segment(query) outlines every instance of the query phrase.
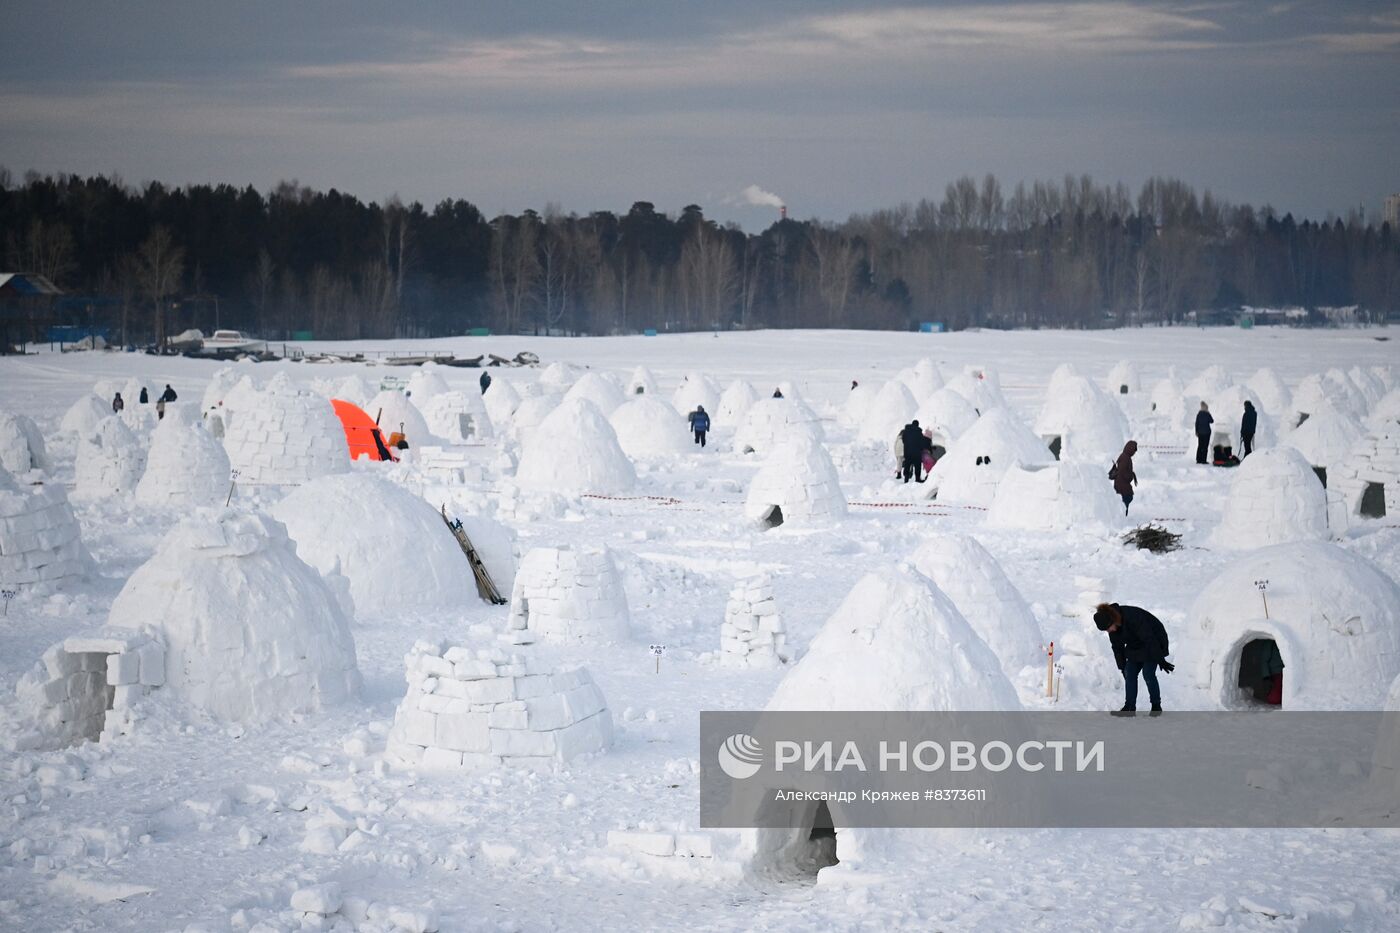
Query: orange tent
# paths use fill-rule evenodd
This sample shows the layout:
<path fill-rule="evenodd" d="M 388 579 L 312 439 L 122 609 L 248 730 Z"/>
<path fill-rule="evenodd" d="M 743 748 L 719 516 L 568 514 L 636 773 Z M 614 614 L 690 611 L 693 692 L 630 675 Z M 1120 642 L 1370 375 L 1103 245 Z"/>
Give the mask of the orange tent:
<path fill-rule="evenodd" d="M 375 461 L 396 461 L 397 457 L 390 451 L 378 427 L 365 411 L 350 402 L 338 399 L 332 399 L 333 408 L 344 429 L 351 459 L 358 459 L 362 456 Z"/>

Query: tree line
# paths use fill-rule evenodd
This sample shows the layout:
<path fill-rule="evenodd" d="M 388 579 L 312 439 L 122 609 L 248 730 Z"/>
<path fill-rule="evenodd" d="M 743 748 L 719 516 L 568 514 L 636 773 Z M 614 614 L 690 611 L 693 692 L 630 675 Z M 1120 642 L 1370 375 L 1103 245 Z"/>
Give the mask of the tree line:
<path fill-rule="evenodd" d="M 323 339 L 439 336 L 485 327 L 497 332 L 599 334 L 769 327 L 909 328 L 934 320 L 948 327 L 1092 327 L 1178 322 L 1190 311 L 1261 307 L 1359 306 L 1374 319 L 1400 312 L 1400 243 L 1397 232 L 1360 216 L 1300 221 L 1271 209 L 1229 204 L 1176 179 L 1152 178 L 1136 193 L 1083 176 L 1018 185 L 1008 194 L 995 176 L 959 178 L 937 198 L 852 216 L 842 223 L 781 218 L 755 234 L 708 219 L 697 204 L 670 215 L 641 200 L 625 212 L 566 213 L 556 205 L 488 219 L 468 200 L 446 199 L 431 208 L 387 198 L 382 204 L 284 181 L 267 193 L 229 185 L 129 186 L 116 177 L 28 174 L 19 180 L 0 168 L 0 219 L 7 270 L 43 274 L 68 293 L 60 307 L 68 322 L 105 325 L 124 343 L 158 342 L 187 327 L 236 327 L 276 340 L 307 331 Z"/>

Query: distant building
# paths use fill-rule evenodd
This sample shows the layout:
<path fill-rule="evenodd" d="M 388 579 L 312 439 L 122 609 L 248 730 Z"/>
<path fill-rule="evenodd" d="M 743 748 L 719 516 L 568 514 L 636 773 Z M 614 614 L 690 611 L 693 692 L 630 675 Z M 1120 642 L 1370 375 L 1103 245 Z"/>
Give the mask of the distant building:
<path fill-rule="evenodd" d="M 1382 218 L 1384 223 L 1388 223 L 1393 230 L 1400 230 L 1400 194 L 1393 194 L 1384 199 Z"/>
<path fill-rule="evenodd" d="M 0 273 L 0 354 L 8 353 L 16 345 L 34 339 L 39 328 L 52 323 L 50 319 L 54 299 L 62 293 L 45 276 L 28 273 Z"/>

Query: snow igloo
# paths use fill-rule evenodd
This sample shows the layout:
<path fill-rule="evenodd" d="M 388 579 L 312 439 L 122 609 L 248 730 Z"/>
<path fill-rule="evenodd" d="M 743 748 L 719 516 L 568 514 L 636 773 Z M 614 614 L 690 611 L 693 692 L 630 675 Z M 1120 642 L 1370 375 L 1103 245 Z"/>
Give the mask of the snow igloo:
<path fill-rule="evenodd" d="M 563 401 L 584 400 L 591 402 L 606 416 L 611 414 L 625 399 L 623 391 L 612 377 L 594 372 L 590 372 L 585 374 L 574 383 L 563 396 Z"/>
<path fill-rule="evenodd" d="M 918 421 L 921 427 L 931 431 L 934 444 L 935 461 L 941 458 L 954 441 L 973 425 L 979 417 L 976 408 L 962 396 L 950 389 L 942 388 L 926 397 L 915 413 L 914 420 Z"/>
<path fill-rule="evenodd" d="M 582 754 L 602 752 L 613 743 L 612 719 L 604 698 L 587 670 L 581 667 L 549 671 L 528 655 L 493 648 L 446 647 L 418 642 L 405 660 L 408 689 L 396 712 L 385 748 L 391 757 L 426 770 L 472 770 L 503 765 L 549 767 Z"/>
<path fill-rule="evenodd" d="M 717 412 L 717 422 L 726 426 L 739 424 L 748 411 L 759 399 L 758 392 L 750 382 L 737 379 L 729 384 L 721 395 Z M 712 422 L 716 420 L 712 416 Z"/>
<path fill-rule="evenodd" d="M 275 380 L 245 405 L 242 401 L 225 428 L 223 443 L 239 485 L 297 485 L 319 476 L 345 472 L 350 468 L 349 452 L 344 429 L 328 399 Z"/>
<path fill-rule="evenodd" d="M 68 408 L 60 422 L 60 432 L 78 437 L 90 436 L 100 423 L 113 414 L 109 401 L 104 401 L 94 394 L 89 393 L 81 397 Z"/>
<path fill-rule="evenodd" d="M 913 418 L 918 407 L 914 396 L 903 382 L 896 379 L 885 383 L 872 400 L 860 420 L 859 439 L 863 442 L 873 442 L 887 446 Z"/>
<path fill-rule="evenodd" d="M 1032 610 L 993 555 L 974 538 L 960 534 L 945 534 L 926 539 L 912 555 L 911 564 L 943 592 L 997 657 L 1008 678 L 1016 678 L 1025 666 L 1044 664 L 1044 637 Z"/>
<path fill-rule="evenodd" d="M 946 383 L 947 388 L 957 392 L 969 401 L 980 414 L 993 409 L 1006 407 L 1007 403 L 1002 393 L 998 373 L 989 367 L 968 366 L 958 375 Z"/>
<path fill-rule="evenodd" d="M 928 479 L 928 494 L 931 498 L 986 508 L 990 506 L 998 484 L 1012 466 L 1028 467 L 1053 464 L 1054 457 L 1043 442 L 1007 409 L 999 408 L 985 413 L 953 443 L 945 456 L 938 460 Z"/>
<path fill-rule="evenodd" d="M 1110 371 L 1106 379 L 1106 387 L 1108 392 L 1113 395 L 1126 396 L 1140 394 L 1142 387 L 1141 377 L 1138 366 L 1133 361 L 1121 360 Z"/>
<path fill-rule="evenodd" d="M 596 494 L 607 495 L 629 493 L 637 482 L 634 466 L 619 444 L 616 432 L 599 410 L 588 401 L 576 399 L 560 403 L 538 426 L 524 437 L 516 481 L 520 487 L 567 495 Z"/>
<path fill-rule="evenodd" d="M 1255 452 L 1242 462 L 1230 485 L 1221 522 L 1213 540 L 1219 546 L 1235 549 L 1249 549 L 1295 541 L 1328 538 L 1326 494 L 1320 479 L 1299 452 L 1290 447 L 1277 447 Z"/>
<path fill-rule="evenodd" d="M 838 422 L 844 426 L 859 429 L 866 414 L 879 392 L 877 388 L 866 383 L 857 385 L 850 389 L 841 405 L 841 409 L 838 415 Z"/>
<path fill-rule="evenodd" d="M 76 451 L 74 497 L 82 499 L 98 499 L 113 496 L 128 496 L 135 491 L 145 469 L 147 456 L 145 444 L 118 418 L 105 418 L 92 434 L 81 437 Z"/>
<path fill-rule="evenodd" d="M 0 466 L 0 586 L 11 588 L 20 586 L 47 585 L 84 574 L 91 562 L 82 542 L 79 525 L 61 487 L 54 485 L 20 485 L 6 469 Z"/>
<path fill-rule="evenodd" d="M 1043 441 L 1056 459 L 1078 462 L 1111 463 L 1117 458 L 1129 438 L 1128 422 L 1117 402 L 1103 392 L 1089 380 L 1081 376 L 1070 376 L 1052 384 L 1053 388 L 1035 422 L 1033 430 Z"/>
<path fill-rule="evenodd" d="M 869 574 L 860 579 L 814 637 L 806 653 L 780 681 L 767 707 L 769 711 L 866 712 L 936 711 L 1013 711 L 1022 707 L 997 658 L 953 605 L 926 577 L 903 567 Z M 903 845 L 926 846 L 934 839 L 958 837 L 925 830 L 864 829 L 848 825 L 839 802 L 778 801 L 768 792 L 772 828 L 744 831 L 740 851 L 755 874 L 797 877 L 833 872 L 843 875 L 876 866 Z M 810 778 L 799 772 L 793 775 L 790 789 L 801 790 Z M 822 881 L 836 880 L 834 875 L 822 874 Z"/>
<path fill-rule="evenodd" d="M 337 599 L 319 573 L 301 560 L 282 526 L 262 513 L 227 510 L 186 519 L 164 538 L 153 556 L 131 576 L 110 608 L 108 627 L 152 633 L 165 645 L 166 663 L 163 692 L 224 721 L 255 722 L 344 702 L 358 695 L 360 680 L 349 622 Z"/>
<path fill-rule="evenodd" d="M 1400 514 L 1400 421 L 1391 421 L 1380 426 L 1358 441 L 1329 478 L 1343 502 L 1344 514 L 1348 520 L 1360 518 L 1375 519 Z"/>
<path fill-rule="evenodd" d="M 1315 471 L 1325 487 L 1328 483 L 1328 472 L 1332 467 L 1342 465 L 1355 445 L 1366 435 L 1366 429 L 1355 417 L 1329 403 L 1324 405 L 1304 422 L 1285 435 L 1284 443 L 1298 450 Z"/>
<path fill-rule="evenodd" d="M 1101 530 L 1115 527 L 1124 521 L 1123 506 L 1103 468 L 1097 465 L 1061 462 L 1051 465 L 1009 468 L 997 486 L 987 516 L 989 527 L 1043 531 Z"/>
<path fill-rule="evenodd" d="M 406 396 L 412 399 L 417 407 L 421 408 L 424 403 L 435 396 L 451 391 L 450 386 L 439 371 L 439 367 L 431 362 L 426 362 L 410 377 L 406 387 Z"/>
<path fill-rule="evenodd" d="M 789 524 L 796 527 L 843 518 L 847 512 L 847 504 L 835 467 L 823 444 L 808 438 L 796 438 L 782 442 L 772 449 L 750 484 L 744 507 L 745 518 L 765 529 Z"/>
<path fill-rule="evenodd" d="M 1196 654 L 1194 682 L 1220 706 L 1229 709 L 1276 706 L 1304 710 L 1376 710 L 1385 699 L 1388 687 L 1400 673 L 1400 587 L 1371 561 L 1330 543 L 1296 542 L 1259 549 L 1230 564 L 1201 591 L 1189 613 L 1189 643 Z M 1272 681 L 1281 666 L 1281 684 Z"/>
<path fill-rule="evenodd" d="M 509 634 L 521 644 L 533 641 L 619 643 L 630 639 L 630 614 L 621 577 L 610 551 L 607 547 L 563 547 L 532 548 L 521 560 L 512 591 L 507 625 Z"/>
<path fill-rule="evenodd" d="M 757 453 L 764 456 L 783 441 L 794 438 L 804 438 L 818 442 L 824 440 L 824 433 L 818 418 L 809 407 L 794 398 L 763 398 L 751 406 L 736 431 L 732 448 L 740 454 Z"/>
<path fill-rule="evenodd" d="M 623 452 L 630 458 L 637 459 L 668 457 L 686 453 L 695 445 L 685 422 L 671 405 L 655 395 L 641 395 L 633 398 L 617 407 L 609 418 Z"/>
<path fill-rule="evenodd" d="M 639 365 L 633 371 L 624 389 L 624 393 L 628 396 L 641 395 L 655 396 L 659 394 L 659 387 L 654 375 L 647 367 Z"/>
<path fill-rule="evenodd" d="M 442 515 L 419 496 L 390 481 L 368 473 L 353 473 L 317 478 L 296 489 L 271 508 L 271 515 L 285 526 L 300 558 L 325 575 L 342 574 L 347 580 L 357 614 L 395 614 L 404 609 L 462 607 L 475 604 L 478 598 L 472 567 Z M 499 588 L 507 586 L 508 568 L 487 568 Z"/>
<path fill-rule="evenodd" d="M 702 404 L 708 412 L 715 412 L 719 409 L 720 390 L 713 380 L 707 375 L 697 372 L 689 372 L 672 395 L 672 403 L 678 412 L 685 414 L 693 410 Z"/>
<path fill-rule="evenodd" d="M 402 433 L 410 448 L 436 445 L 439 441 L 430 429 L 421 411 L 408 396 L 398 390 L 388 389 L 380 392 L 369 402 L 365 409 L 366 413 L 375 420 L 387 441 L 396 433 Z"/>
<path fill-rule="evenodd" d="M 560 404 L 561 396 L 553 393 L 534 395 L 522 399 L 511 416 L 508 429 L 517 438 L 522 438 L 534 429 L 540 426 L 544 421 Z"/>
<path fill-rule="evenodd" d="M 51 467 L 41 432 L 33 420 L 22 414 L 0 411 L 0 466 L 12 474 L 22 477 L 34 471 L 47 472 Z"/>
<path fill-rule="evenodd" d="M 1265 410 L 1280 416 L 1291 408 L 1292 392 L 1273 369 L 1265 367 L 1260 369 L 1246 381 L 1246 386 L 1256 394 Z"/>
<path fill-rule="evenodd" d="M 521 403 L 521 394 L 507 379 L 497 376 L 483 393 L 482 399 L 492 424 L 502 426 L 510 423 L 512 416 Z"/>
<path fill-rule="evenodd" d="M 465 444 L 490 440 L 494 435 L 494 429 L 481 394 L 475 391 L 446 391 L 431 395 L 422 401 L 421 412 L 429 434 L 453 444 Z"/>
<path fill-rule="evenodd" d="M 930 358 L 924 358 L 911 367 L 902 370 L 894 377 L 908 387 L 915 401 L 921 401 L 944 387 L 944 380 L 935 361 Z"/>

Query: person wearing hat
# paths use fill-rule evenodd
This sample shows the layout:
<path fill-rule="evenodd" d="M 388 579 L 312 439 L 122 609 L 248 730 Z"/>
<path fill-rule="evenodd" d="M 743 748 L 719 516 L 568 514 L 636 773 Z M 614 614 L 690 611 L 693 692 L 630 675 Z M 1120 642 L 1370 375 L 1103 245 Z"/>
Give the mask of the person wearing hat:
<path fill-rule="evenodd" d="M 1117 666 L 1124 676 L 1125 702 L 1118 714 L 1130 715 L 1136 712 L 1139 673 L 1147 686 L 1153 715 L 1160 715 L 1162 711 L 1160 692 L 1156 671 L 1160 667 L 1165 673 L 1171 673 L 1175 666 L 1165 659 L 1169 652 L 1169 639 L 1163 623 L 1153 614 L 1139 607 L 1114 603 L 1104 603 L 1097 606 L 1093 619 L 1098 629 L 1108 634 Z"/>

